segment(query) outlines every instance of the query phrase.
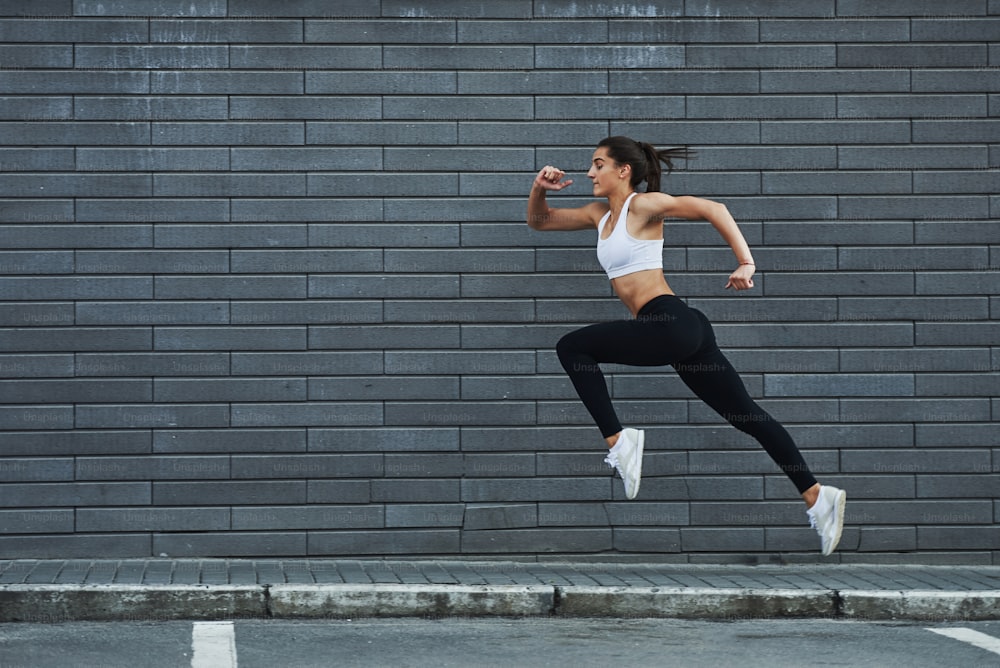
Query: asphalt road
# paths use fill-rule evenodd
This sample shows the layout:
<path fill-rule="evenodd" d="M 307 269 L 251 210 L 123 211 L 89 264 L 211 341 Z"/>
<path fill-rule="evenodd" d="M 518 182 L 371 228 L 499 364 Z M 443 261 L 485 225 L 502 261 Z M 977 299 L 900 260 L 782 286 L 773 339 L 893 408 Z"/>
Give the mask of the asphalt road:
<path fill-rule="evenodd" d="M 969 668 L 1000 667 L 1000 622 L 922 624 L 816 620 L 756 620 L 717 622 L 660 619 L 488 619 L 238 620 L 234 622 L 133 622 L 36 624 L 0 624 L 0 668 L 122 668 L 198 667 L 289 668 L 359 666 L 462 668 L 546 666 L 580 668 L 617 666 L 644 667 L 738 666 L 742 668 L 795 666 L 954 667 Z M 928 629 L 953 633 L 958 639 Z"/>

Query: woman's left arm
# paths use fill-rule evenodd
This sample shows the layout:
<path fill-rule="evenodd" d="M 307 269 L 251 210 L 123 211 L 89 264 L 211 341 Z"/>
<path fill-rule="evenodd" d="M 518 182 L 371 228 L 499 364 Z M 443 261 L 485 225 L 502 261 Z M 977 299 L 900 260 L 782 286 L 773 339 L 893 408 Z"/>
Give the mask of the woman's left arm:
<path fill-rule="evenodd" d="M 725 204 L 701 198 L 687 196 L 675 197 L 661 193 L 647 193 L 637 203 L 641 211 L 652 218 L 678 218 L 709 221 L 733 251 L 740 266 L 731 274 L 725 287 L 741 290 L 753 287 L 752 277 L 755 271 L 754 260 L 746 240 Z"/>

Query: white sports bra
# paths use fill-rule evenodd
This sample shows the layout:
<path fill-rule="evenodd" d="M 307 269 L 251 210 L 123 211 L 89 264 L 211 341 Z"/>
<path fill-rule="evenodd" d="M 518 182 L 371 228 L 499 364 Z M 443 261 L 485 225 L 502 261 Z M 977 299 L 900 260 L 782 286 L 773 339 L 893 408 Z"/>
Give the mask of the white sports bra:
<path fill-rule="evenodd" d="M 646 240 L 636 239 L 627 232 L 626 220 L 630 201 L 637 193 L 633 193 L 627 198 L 614 228 L 607 239 L 602 238 L 603 229 L 610 217 L 610 211 L 599 221 L 598 228 L 597 257 L 610 280 L 632 273 L 649 269 L 663 269 L 662 255 L 664 244 L 664 239 Z"/>

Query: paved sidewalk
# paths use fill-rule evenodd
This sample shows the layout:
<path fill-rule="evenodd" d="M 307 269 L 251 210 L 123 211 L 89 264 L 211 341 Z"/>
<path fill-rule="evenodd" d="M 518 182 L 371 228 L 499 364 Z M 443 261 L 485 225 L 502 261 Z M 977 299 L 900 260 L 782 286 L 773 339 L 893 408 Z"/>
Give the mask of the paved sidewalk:
<path fill-rule="evenodd" d="M 312 617 L 534 615 L 661 617 L 733 619 L 777 617 L 835 617 L 861 619 L 1000 619 L 1000 566 L 777 565 L 755 566 L 672 564 L 423 560 L 126 559 L 122 560 L 0 560 L 0 621 L 57 621 L 87 619 L 216 619 L 250 617 Z"/>

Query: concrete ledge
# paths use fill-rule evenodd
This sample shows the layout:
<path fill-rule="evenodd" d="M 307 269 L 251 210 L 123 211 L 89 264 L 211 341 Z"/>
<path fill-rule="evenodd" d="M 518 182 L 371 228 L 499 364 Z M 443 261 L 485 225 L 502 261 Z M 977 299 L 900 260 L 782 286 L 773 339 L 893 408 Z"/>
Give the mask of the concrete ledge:
<path fill-rule="evenodd" d="M 797 617 L 826 617 L 836 615 L 835 593 L 827 590 L 636 587 L 566 586 L 558 588 L 560 595 L 556 614 L 568 616 L 665 617 L 724 619 L 786 618 Z"/>
<path fill-rule="evenodd" d="M 18 622 L 101 621 L 115 620 L 128 621 L 148 621 L 178 619 L 213 619 L 263 617 L 267 615 L 266 586 L 165 585 L 161 586 L 122 585 L 1 585 L 0 590 L 0 622 Z"/>
<path fill-rule="evenodd" d="M 918 620 L 1000 620 L 1000 590 L 952 592 L 930 591 L 903 591 L 851 590 L 840 592 L 842 617 L 864 620 L 890 620 L 895 619 Z"/>
<path fill-rule="evenodd" d="M 827 617 L 861 620 L 967 621 L 1000 620 L 1000 590 L 936 591 L 846 590 L 811 589 L 510 585 L 386 584 L 170 585 L 0 585 L 0 622 L 126 621 L 193 620 L 260 618 L 440 617 L 537 616 L 648 618 L 666 617 L 728 620 Z"/>
<path fill-rule="evenodd" d="M 300 617 L 477 616 L 517 616 L 548 615 L 553 612 L 555 600 L 554 587 L 542 585 L 425 585 L 403 584 L 331 584 L 327 585 L 271 585 L 270 590 L 269 612 L 272 616 L 281 618 Z"/>

